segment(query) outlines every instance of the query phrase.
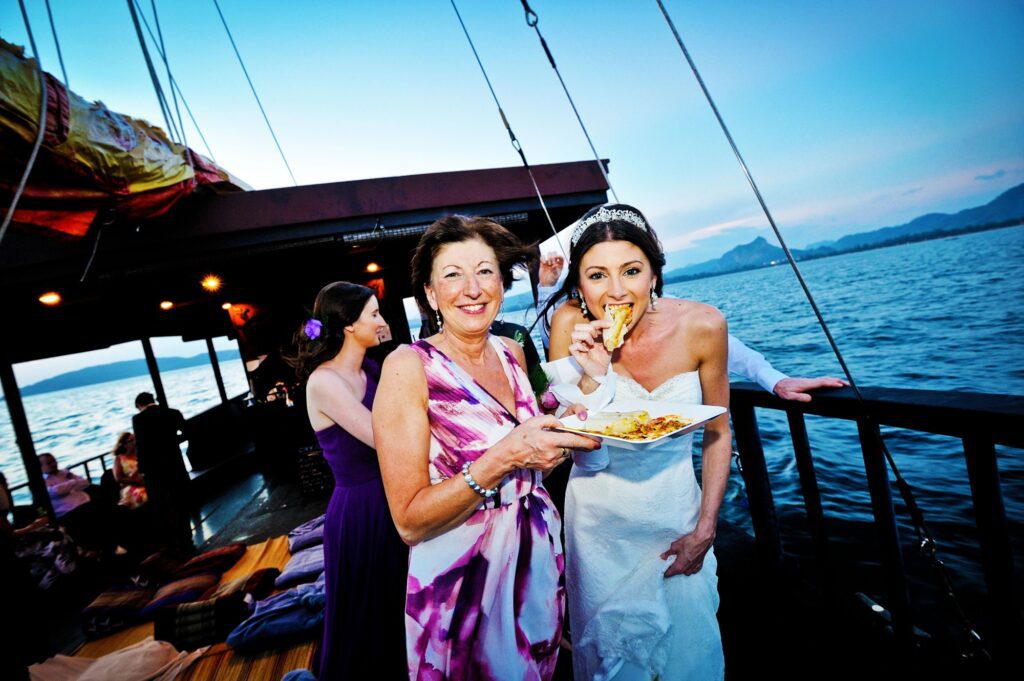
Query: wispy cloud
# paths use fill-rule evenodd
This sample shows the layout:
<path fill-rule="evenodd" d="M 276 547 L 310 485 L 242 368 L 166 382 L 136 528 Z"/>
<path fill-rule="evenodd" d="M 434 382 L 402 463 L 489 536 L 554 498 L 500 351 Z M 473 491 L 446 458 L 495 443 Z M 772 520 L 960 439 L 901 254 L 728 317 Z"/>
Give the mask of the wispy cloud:
<path fill-rule="evenodd" d="M 1004 177 L 1007 173 L 1004 169 L 1000 169 L 995 172 L 990 174 L 983 174 L 975 176 L 973 180 L 980 181 L 989 181 L 997 179 Z"/>
<path fill-rule="evenodd" d="M 663 247 L 666 252 L 681 250 L 691 246 L 699 242 L 719 235 L 728 231 L 740 228 L 748 228 L 761 225 L 764 221 L 760 215 L 753 214 L 744 217 L 701 227 L 684 233 L 675 235 L 663 240 Z"/>
<path fill-rule="evenodd" d="M 923 187 L 919 186 L 905 191 L 901 193 L 901 196 L 909 196 L 917 193 L 923 190 Z"/>

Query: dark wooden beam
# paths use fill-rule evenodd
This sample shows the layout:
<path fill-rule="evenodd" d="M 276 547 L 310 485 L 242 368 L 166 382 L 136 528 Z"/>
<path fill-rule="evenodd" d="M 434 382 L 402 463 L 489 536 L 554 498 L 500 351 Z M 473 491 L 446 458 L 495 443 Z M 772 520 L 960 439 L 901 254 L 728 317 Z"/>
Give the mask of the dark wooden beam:
<path fill-rule="evenodd" d="M 29 487 L 32 493 L 34 504 L 45 511 L 50 523 L 55 524 L 56 518 L 38 459 L 18 385 L 11 364 L 5 361 L 0 363 L 0 381 L 8 408 L 12 425 L 28 479 Z"/>

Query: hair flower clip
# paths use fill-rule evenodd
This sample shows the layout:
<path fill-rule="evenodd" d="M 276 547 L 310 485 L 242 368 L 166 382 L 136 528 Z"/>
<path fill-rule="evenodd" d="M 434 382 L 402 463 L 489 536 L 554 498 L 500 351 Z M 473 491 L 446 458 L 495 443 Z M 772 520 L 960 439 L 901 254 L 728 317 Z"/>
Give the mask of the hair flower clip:
<path fill-rule="evenodd" d="M 306 321 L 304 328 L 304 333 L 310 340 L 314 340 L 320 337 L 323 325 L 321 321 L 316 319 L 310 319 Z"/>

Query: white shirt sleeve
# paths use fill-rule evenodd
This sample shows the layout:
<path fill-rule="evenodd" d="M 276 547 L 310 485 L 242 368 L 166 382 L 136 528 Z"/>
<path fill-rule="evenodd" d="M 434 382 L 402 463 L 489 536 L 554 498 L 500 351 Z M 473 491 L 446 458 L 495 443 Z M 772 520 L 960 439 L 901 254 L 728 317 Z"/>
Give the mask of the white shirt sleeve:
<path fill-rule="evenodd" d="M 731 334 L 728 335 L 728 371 L 739 375 L 749 380 L 757 382 L 762 388 L 769 392 L 773 392 L 776 383 L 788 376 L 773 368 L 763 355 L 747 346 Z"/>
<path fill-rule="evenodd" d="M 555 285 L 549 287 L 545 286 L 538 286 L 538 292 L 539 310 L 542 310 L 549 300 L 558 290 L 561 286 L 563 280 L 559 280 Z M 554 307 L 547 312 L 546 324 L 543 320 L 538 324 L 541 330 L 543 346 L 546 354 L 549 346 L 549 329 Z"/>

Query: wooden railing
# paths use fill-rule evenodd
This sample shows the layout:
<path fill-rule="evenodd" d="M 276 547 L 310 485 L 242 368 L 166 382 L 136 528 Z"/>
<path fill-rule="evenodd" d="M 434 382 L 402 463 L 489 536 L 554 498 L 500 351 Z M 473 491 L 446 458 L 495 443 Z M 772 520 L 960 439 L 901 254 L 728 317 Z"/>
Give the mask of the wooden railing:
<path fill-rule="evenodd" d="M 731 385 L 731 416 L 749 502 L 758 555 L 767 569 L 779 568 L 783 559 L 782 543 L 755 408 L 775 409 L 786 413 L 814 551 L 821 565 L 828 565 L 828 537 L 811 447 L 804 419 L 805 413 L 857 422 L 875 527 L 881 547 L 886 593 L 897 645 L 912 647 L 913 617 L 886 461 L 880 444 L 879 425 L 960 438 L 963 444 L 980 547 L 988 604 L 994 628 L 991 636 L 996 655 L 1005 656 L 1022 630 L 1014 579 L 1014 563 L 997 462 L 995 444 L 1024 449 L 1024 397 L 1018 396 L 897 389 L 861 388 L 865 403 L 862 410 L 850 388 L 820 392 L 808 403 L 781 400 L 750 382 Z"/>

